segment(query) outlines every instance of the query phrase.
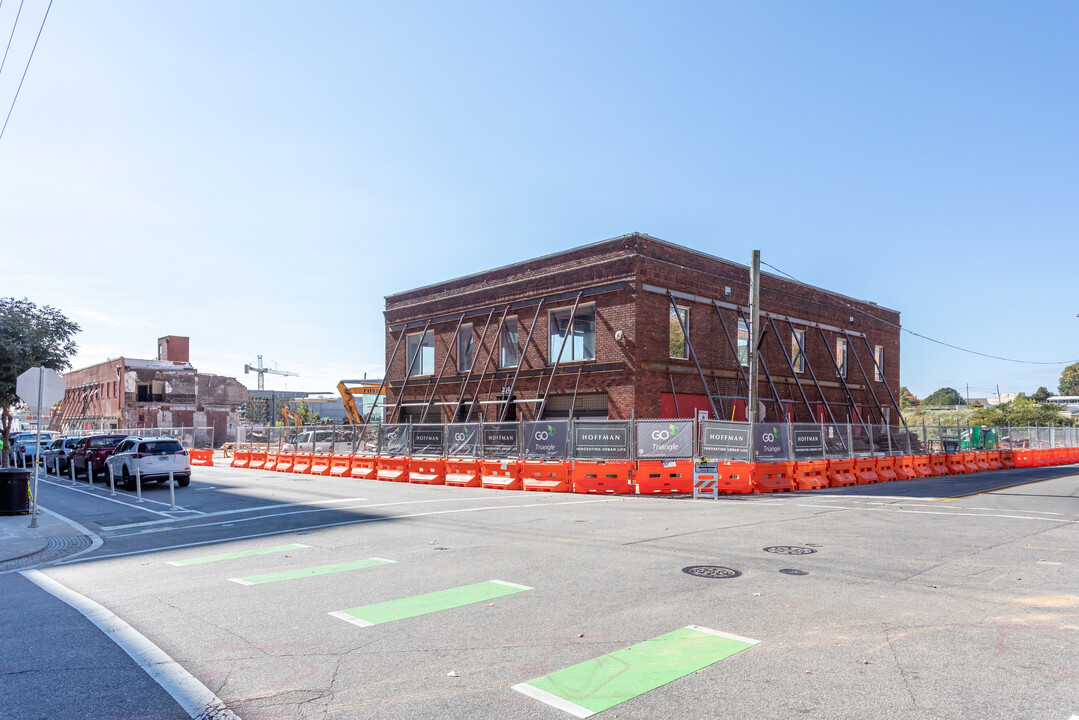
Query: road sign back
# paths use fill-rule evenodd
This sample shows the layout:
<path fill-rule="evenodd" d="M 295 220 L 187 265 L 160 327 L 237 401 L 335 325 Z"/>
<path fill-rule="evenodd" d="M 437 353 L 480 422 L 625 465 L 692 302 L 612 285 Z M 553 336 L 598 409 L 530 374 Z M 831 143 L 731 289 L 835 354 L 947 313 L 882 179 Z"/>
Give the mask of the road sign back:
<path fill-rule="evenodd" d="M 65 381 L 54 369 L 34 367 L 27 370 L 17 377 L 16 388 L 18 397 L 29 406 L 34 409 L 39 404 L 44 407 L 51 407 L 63 399 L 66 389 Z"/>

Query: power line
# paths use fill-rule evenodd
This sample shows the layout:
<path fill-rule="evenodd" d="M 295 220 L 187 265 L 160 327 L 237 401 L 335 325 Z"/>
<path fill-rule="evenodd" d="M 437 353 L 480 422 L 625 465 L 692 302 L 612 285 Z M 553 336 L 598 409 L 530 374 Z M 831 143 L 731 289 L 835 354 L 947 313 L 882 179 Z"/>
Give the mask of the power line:
<path fill-rule="evenodd" d="M 49 0 L 47 8 L 26 65 L 2 128 L 0 128 L 0 139 L 1 141 L 11 115 L 27 73 L 30 64 L 39 41 L 53 1 Z"/>
<path fill-rule="evenodd" d="M 25 0 L 20 0 L 20 3 L 4 54 L 3 58 L 0 62 L 0 73 L 2 73 L 10 47 L 21 13 Z"/>
<path fill-rule="evenodd" d="M 931 342 L 967 353 L 987 358 L 1013 363 L 1035 365 L 1067 365 L 1079 362 L 1079 360 L 1074 360 L 1054 362 L 1022 360 L 1001 357 L 965 348 L 929 337 L 878 317 L 862 310 L 845 301 L 842 302 L 851 310 L 866 316 L 876 321 L 898 329 L 909 334 Z M 762 264 L 791 279 L 800 284 L 806 284 L 784 271 L 768 263 L 762 262 Z"/>

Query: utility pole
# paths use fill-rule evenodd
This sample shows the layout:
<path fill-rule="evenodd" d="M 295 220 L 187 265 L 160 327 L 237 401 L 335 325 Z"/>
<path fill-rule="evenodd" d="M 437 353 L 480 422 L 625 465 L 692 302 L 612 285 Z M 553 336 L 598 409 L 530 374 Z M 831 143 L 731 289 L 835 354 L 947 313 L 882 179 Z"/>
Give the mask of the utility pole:
<path fill-rule="evenodd" d="M 1001 401 L 1001 397 L 999 389 L 999 384 L 997 384 L 996 387 L 996 392 L 998 399 L 998 407 L 1002 404 Z"/>
<path fill-rule="evenodd" d="M 755 461 L 754 425 L 758 420 L 758 389 L 759 379 L 758 358 L 760 334 L 760 251 L 755 249 L 752 253 L 750 272 L 750 335 L 748 348 L 749 366 L 749 382 L 747 415 L 750 425 L 749 441 L 750 463 Z"/>

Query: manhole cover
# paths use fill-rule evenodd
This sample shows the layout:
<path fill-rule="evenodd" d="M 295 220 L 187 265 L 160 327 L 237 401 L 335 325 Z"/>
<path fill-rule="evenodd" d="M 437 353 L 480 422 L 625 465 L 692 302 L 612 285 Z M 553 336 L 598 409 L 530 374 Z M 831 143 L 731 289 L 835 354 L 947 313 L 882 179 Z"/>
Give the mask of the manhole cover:
<path fill-rule="evenodd" d="M 785 574 L 790 575 L 801 576 L 808 575 L 808 572 L 800 569 L 784 568 L 786 569 L 780 569 L 779 572 Z"/>
<path fill-rule="evenodd" d="M 698 577 L 716 579 L 724 579 L 733 578 L 741 576 L 741 572 L 730 568 L 719 566 L 690 566 L 682 569 L 683 573 Z"/>
<path fill-rule="evenodd" d="M 764 551 L 769 553 L 791 555 L 803 555 L 815 553 L 818 551 L 812 548 L 801 546 L 773 546 L 764 548 Z"/>

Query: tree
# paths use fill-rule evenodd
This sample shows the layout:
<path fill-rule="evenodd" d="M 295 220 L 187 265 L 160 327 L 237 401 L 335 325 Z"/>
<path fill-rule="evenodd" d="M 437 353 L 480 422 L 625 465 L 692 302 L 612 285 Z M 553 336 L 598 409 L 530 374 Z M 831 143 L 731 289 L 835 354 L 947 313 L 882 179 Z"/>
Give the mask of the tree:
<path fill-rule="evenodd" d="M 900 409 L 905 409 L 909 407 L 916 406 L 920 403 L 917 399 L 906 386 L 901 386 L 899 391 Z"/>
<path fill-rule="evenodd" d="M 1059 383 L 1058 390 L 1061 395 L 1071 395 L 1069 396 L 1079 395 L 1079 362 L 1067 366 L 1063 371 Z"/>
<path fill-rule="evenodd" d="M 3 452 L 0 464 L 5 467 L 9 465 L 10 432 L 13 419 L 12 407 L 19 402 L 16 392 L 16 382 L 19 375 L 33 367 L 45 367 L 60 371 L 70 367 L 70 359 L 78 348 L 72 338 L 81 328 L 58 310 L 47 305 L 40 307 L 26 299 L 0 298 L 0 410 L 0 422 L 2 426 Z"/>
<path fill-rule="evenodd" d="M 1032 395 L 1033 399 L 1039 403 L 1043 403 L 1049 398 L 1051 394 L 1045 386 L 1041 386 Z"/>
<path fill-rule="evenodd" d="M 922 405 L 927 406 L 953 406 L 965 404 L 963 399 L 959 392 L 952 388 L 945 387 L 939 389 L 923 399 Z"/>
<path fill-rule="evenodd" d="M 1041 404 L 1025 396 L 1019 396 L 1015 400 L 992 407 L 982 408 L 972 413 L 970 423 L 1000 427 L 1005 426 L 1061 425 L 1070 423 L 1060 415 L 1059 409 L 1050 404 Z"/>
<path fill-rule="evenodd" d="M 312 409 L 305 400 L 301 399 L 295 411 L 296 416 L 299 418 L 302 425 L 318 424 L 321 419 L 320 415 Z"/>

